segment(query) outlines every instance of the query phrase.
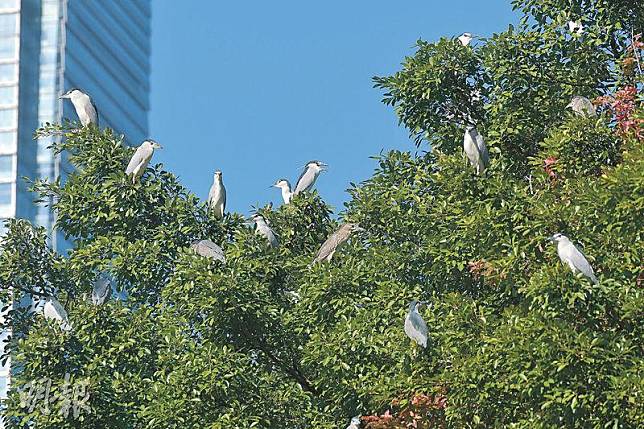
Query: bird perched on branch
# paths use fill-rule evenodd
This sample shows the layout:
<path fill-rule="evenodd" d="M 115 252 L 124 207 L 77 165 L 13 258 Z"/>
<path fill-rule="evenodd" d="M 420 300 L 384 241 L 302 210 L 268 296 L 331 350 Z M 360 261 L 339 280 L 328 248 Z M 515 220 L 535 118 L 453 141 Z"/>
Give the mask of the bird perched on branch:
<path fill-rule="evenodd" d="M 304 169 L 297 182 L 294 190 L 293 195 L 308 191 L 313 187 L 319 175 L 322 171 L 326 171 L 328 165 L 316 160 L 314 160 L 307 163 Z"/>
<path fill-rule="evenodd" d="M 104 274 L 100 274 L 96 279 L 93 286 L 91 297 L 92 303 L 95 305 L 102 305 L 110 296 L 112 292 L 111 283 L 109 278 Z"/>
<path fill-rule="evenodd" d="M 78 117 L 83 127 L 85 127 L 92 123 L 98 126 L 98 111 L 90 96 L 84 92 L 77 88 L 72 88 L 58 98 L 63 99 L 70 99 Z"/>
<path fill-rule="evenodd" d="M 428 330 L 427 325 L 418 311 L 420 306 L 425 303 L 416 300 L 412 300 L 409 305 L 409 310 L 406 316 L 404 324 L 404 330 L 407 336 L 423 348 L 427 348 Z"/>
<path fill-rule="evenodd" d="M 263 236 L 267 239 L 268 243 L 271 247 L 278 247 L 279 243 L 275 233 L 268 224 L 267 220 L 263 216 L 259 214 L 253 214 L 252 218 L 256 225 L 256 234 Z"/>
<path fill-rule="evenodd" d="M 281 189 L 282 199 L 283 197 L 284 204 L 289 204 L 291 199 L 293 195 L 293 191 L 291 190 L 291 186 L 289 181 L 285 179 L 279 179 L 271 186 Z"/>
<path fill-rule="evenodd" d="M 466 129 L 463 142 L 464 151 L 470 163 L 476 170 L 477 175 L 482 175 L 489 164 L 489 153 L 482 136 L 478 132 L 474 126 L 468 126 Z"/>
<path fill-rule="evenodd" d="M 218 219 L 222 219 L 224 216 L 226 204 L 226 190 L 223 181 L 222 172 L 218 170 L 214 174 L 213 179 L 213 183 L 210 189 L 208 199 L 208 204 L 209 208 L 215 215 Z"/>
<path fill-rule="evenodd" d="M 574 113 L 580 116 L 594 117 L 598 115 L 596 109 L 591 100 L 585 97 L 581 96 L 573 96 L 570 102 L 565 108 L 571 108 Z"/>
<path fill-rule="evenodd" d="M 365 231 L 357 223 L 345 223 L 328 238 L 322 245 L 318 251 L 312 263 L 313 264 L 323 261 L 331 261 L 334 254 L 339 247 L 348 240 L 353 232 Z"/>
<path fill-rule="evenodd" d="M 206 239 L 204 240 L 194 240 L 190 246 L 195 252 L 201 256 L 211 258 L 211 259 L 220 261 L 225 264 L 226 260 L 225 255 L 223 249 L 212 241 Z"/>
<path fill-rule="evenodd" d="M 128 164 L 128 165 L 125 171 L 126 175 L 131 176 L 133 185 L 142 176 L 148 164 L 154 153 L 154 149 L 160 149 L 163 147 L 154 140 L 148 139 L 143 142 L 136 150 Z"/>
<path fill-rule="evenodd" d="M 45 301 L 45 304 L 43 308 L 43 314 L 45 319 L 57 321 L 63 331 L 68 331 L 73 328 L 69 322 L 67 313 L 63 307 L 58 300 L 52 297 L 48 297 Z"/>
<path fill-rule="evenodd" d="M 598 281 L 591 266 L 586 258 L 570 240 L 570 239 L 561 233 L 557 233 L 550 237 L 549 240 L 557 243 L 557 252 L 561 261 L 566 265 L 575 273 L 581 272 L 585 276 L 594 284 L 598 284 Z"/>

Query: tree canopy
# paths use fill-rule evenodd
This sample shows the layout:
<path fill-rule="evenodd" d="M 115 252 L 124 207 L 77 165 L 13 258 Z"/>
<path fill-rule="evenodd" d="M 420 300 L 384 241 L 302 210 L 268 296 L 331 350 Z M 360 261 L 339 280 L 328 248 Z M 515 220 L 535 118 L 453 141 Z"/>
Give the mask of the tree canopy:
<path fill-rule="evenodd" d="M 220 220 L 163 165 L 150 166 L 135 185 L 123 172 L 133 151 L 113 131 L 75 123 L 45 124 L 36 135 L 62 134 L 52 150 L 66 152 L 75 170 L 63 181 L 36 181 L 32 187 L 45 201 L 52 197 L 58 228 L 74 241 L 68 255 L 58 255 L 48 247 L 45 231 L 22 220 L 9 220 L 0 255 L 0 301 L 5 303 L 3 328 L 10 328 L 2 358 L 11 357 L 13 372 L 6 414 L 9 428 L 339 428 L 359 414 L 364 428 L 637 428 L 644 422 L 644 245 L 644 121 L 640 32 L 644 27 L 644 9 L 631 0 L 513 0 L 523 17 L 518 25 L 463 47 L 455 38 L 418 42 L 417 50 L 394 75 L 373 79 L 419 146 L 416 152 L 393 151 L 379 156 L 373 177 L 349 189 L 350 199 L 337 217 L 316 192 L 297 194 L 288 205 L 258 208 L 279 237 L 279 247 L 271 248 L 240 214 L 230 213 Z M 586 254 L 600 282 L 596 286 L 560 263 L 556 247 L 545 239 L 556 232 L 564 233 Z M 475 125 L 490 150 L 490 166 L 478 176 L 461 153 L 466 125 Z M 356 222 L 362 227 L 328 263 L 310 264 L 320 245 L 343 222 Z M 427 349 L 418 348 L 404 335 L 403 324 L 410 300 L 428 301 L 421 313 L 429 328 Z M 55 295 L 68 313 L 72 328 L 68 333 L 25 303 Z M 88 297 L 98 275 L 106 275 L 123 296 L 96 307 Z M 224 248 L 226 262 L 201 257 L 189 247 L 196 239 L 208 239 Z M 565 107 L 575 95 L 590 97 L 598 107 L 598 115 L 578 115 Z M 66 400 L 69 386 L 82 386 L 86 401 L 76 415 L 68 412 L 75 404 Z M 50 387 L 35 407 L 24 402 L 37 381 Z M 583 31 L 570 32 L 568 21 L 582 22 Z"/>

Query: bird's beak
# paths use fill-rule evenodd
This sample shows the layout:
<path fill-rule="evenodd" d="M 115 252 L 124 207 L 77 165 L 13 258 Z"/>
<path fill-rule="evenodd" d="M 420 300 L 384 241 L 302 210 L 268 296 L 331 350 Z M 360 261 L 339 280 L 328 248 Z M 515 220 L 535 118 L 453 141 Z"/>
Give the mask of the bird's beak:
<path fill-rule="evenodd" d="M 359 226 L 356 226 L 355 229 L 355 231 L 360 232 L 362 232 L 367 231 L 365 229 Z"/>
<path fill-rule="evenodd" d="M 572 108 L 572 103 L 570 103 L 564 108 L 569 109 L 567 108 Z"/>
<path fill-rule="evenodd" d="M 155 147 L 158 149 L 163 149 L 163 146 L 157 143 Z"/>
<path fill-rule="evenodd" d="M 68 98 L 68 96 L 63 94 L 64 95 L 61 95 L 57 98 L 60 99 L 64 99 Z"/>
<path fill-rule="evenodd" d="M 328 164 L 322 163 L 320 163 L 321 170 L 323 171 L 327 171 L 328 169 Z"/>
<path fill-rule="evenodd" d="M 554 235 L 549 237 L 546 239 L 546 240 L 550 242 L 553 242 L 555 240 Z"/>

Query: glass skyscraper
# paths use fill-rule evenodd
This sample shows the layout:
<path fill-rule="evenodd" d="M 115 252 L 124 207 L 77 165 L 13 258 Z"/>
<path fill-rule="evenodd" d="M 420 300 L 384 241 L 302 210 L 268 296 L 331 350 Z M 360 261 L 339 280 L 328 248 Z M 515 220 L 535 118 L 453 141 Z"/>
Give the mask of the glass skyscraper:
<path fill-rule="evenodd" d="M 151 0 L 0 0 L 0 221 L 12 217 L 24 218 L 47 228 L 52 246 L 63 251 L 67 243 L 53 228 L 56 219 L 47 205 L 35 206 L 22 177 L 53 179 L 58 176 L 64 177 L 70 168 L 64 157 L 55 157 L 48 148 L 52 138 L 33 141 L 33 133 L 38 126 L 46 122 L 59 122 L 64 118 L 77 119 L 70 102 L 57 99 L 68 88 L 77 87 L 90 94 L 98 108 L 100 127 L 109 127 L 124 135 L 127 143 L 136 144 L 148 136 Z M 10 373 L 8 366 L 0 369 L 0 398 L 5 396 Z M 0 224 L 0 233 L 5 232 Z"/>

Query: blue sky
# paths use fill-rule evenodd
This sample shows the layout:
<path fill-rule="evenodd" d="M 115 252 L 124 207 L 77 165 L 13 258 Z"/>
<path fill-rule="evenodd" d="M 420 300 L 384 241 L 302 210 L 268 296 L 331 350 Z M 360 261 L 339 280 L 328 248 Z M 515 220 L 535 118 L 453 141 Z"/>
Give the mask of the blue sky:
<path fill-rule="evenodd" d="M 222 169 L 228 196 L 228 209 L 247 214 L 253 206 L 281 202 L 279 190 L 268 188 L 277 178 L 284 177 L 294 183 L 307 160 L 318 159 L 330 164 L 330 170 L 318 179 L 317 188 L 324 199 L 340 212 L 350 182 L 358 183 L 371 175 L 377 164 L 369 156 L 392 149 L 415 150 L 406 130 L 398 126 L 394 111 L 380 102 L 382 93 L 372 87 L 372 75 L 390 75 L 399 69 L 404 57 L 413 54 L 413 46 L 418 39 L 435 40 L 443 36 L 456 36 L 466 31 L 484 35 L 503 30 L 516 19 L 508 0 L 463 0 L 459 1 L 419 0 L 397 2 L 376 0 L 307 2 L 300 1 L 240 2 L 153 0 L 151 102 L 150 123 L 151 135 L 165 147 L 153 159 L 179 176 L 182 183 L 201 198 L 206 198 L 214 170 Z"/>

